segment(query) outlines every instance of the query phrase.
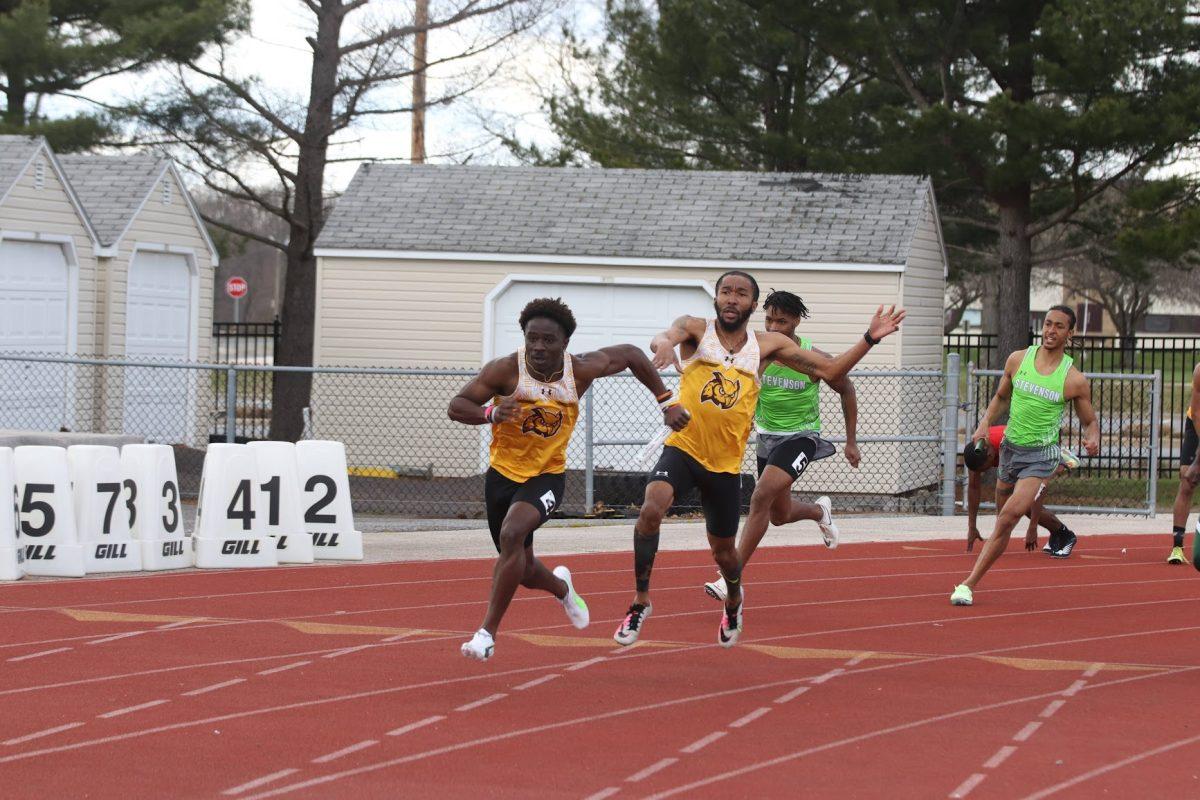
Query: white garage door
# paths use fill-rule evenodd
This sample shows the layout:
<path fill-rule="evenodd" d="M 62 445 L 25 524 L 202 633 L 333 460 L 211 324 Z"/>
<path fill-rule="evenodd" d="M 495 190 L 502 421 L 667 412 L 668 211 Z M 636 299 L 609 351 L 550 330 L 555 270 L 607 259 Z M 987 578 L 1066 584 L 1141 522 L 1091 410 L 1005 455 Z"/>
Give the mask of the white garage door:
<path fill-rule="evenodd" d="M 701 286 L 638 286 L 634 285 L 514 282 L 495 300 L 493 310 L 493 357 L 515 351 L 524 342 L 517 318 L 525 304 L 538 297 L 560 297 L 572 310 L 578 326 L 568 348 L 576 354 L 619 343 L 633 343 L 649 354 L 649 340 L 682 314 L 711 318 L 713 314 L 713 297 Z M 661 415 L 651 395 L 632 377 L 608 377 L 593 385 L 595 441 L 648 440 L 661 428 Z M 637 470 L 634 462 L 639 445 L 600 445 L 593 450 L 596 468 Z M 585 448 L 583 408 L 568 453 L 568 466 L 573 469 L 583 468 Z M 675 379 L 664 379 L 670 389 L 676 385 Z"/>
<path fill-rule="evenodd" d="M 70 304 L 68 265 L 62 246 L 54 243 L 0 240 L 0 352 L 67 355 L 70 345 Z M 56 430 L 69 424 L 68 405 L 68 366 L 55 364 L 18 364 L 9 361 L 3 368 L 0 384 L 0 427 L 39 430 Z"/>
<path fill-rule="evenodd" d="M 129 273 L 126 325 L 126 354 L 130 360 L 189 361 L 193 322 L 192 317 L 191 276 L 186 257 L 178 254 L 139 251 L 135 254 Z M 126 370 L 124 424 L 125 432 L 145 436 L 156 442 L 178 443 L 187 441 L 188 437 L 192 393 L 196 377 L 194 371 L 162 368 L 131 368 Z"/>

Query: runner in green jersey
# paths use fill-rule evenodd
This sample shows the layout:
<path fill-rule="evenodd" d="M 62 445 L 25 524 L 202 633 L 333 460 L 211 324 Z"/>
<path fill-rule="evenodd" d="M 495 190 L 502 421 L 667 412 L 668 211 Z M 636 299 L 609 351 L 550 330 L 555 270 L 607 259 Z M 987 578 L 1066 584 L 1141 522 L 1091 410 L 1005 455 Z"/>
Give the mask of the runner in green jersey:
<path fill-rule="evenodd" d="M 748 561 L 768 529 L 768 524 L 783 525 L 802 520 L 812 520 L 818 523 L 826 546 L 833 549 L 838 543 L 838 531 L 832 519 L 830 498 L 825 495 L 812 504 L 792 498 L 791 486 L 812 462 L 834 454 L 837 448 L 820 436 L 819 379 L 792 369 L 776 361 L 765 361 L 755 417 L 757 444 L 758 479 L 737 545 L 737 551 L 743 565 Z M 799 322 L 808 316 L 808 309 L 798 295 L 785 291 L 773 291 L 763 302 L 767 331 L 781 334 L 797 342 L 801 348 L 825 357 L 829 355 L 812 346 L 811 340 L 794 335 Z M 848 377 L 828 383 L 841 397 L 846 427 L 845 457 L 856 469 L 861 459 L 856 441 L 857 406 L 854 388 Z M 705 592 L 719 600 L 725 600 L 727 586 L 722 576 L 705 585 Z"/>
<path fill-rule="evenodd" d="M 992 422 L 1009 409 L 1010 417 L 1001 446 L 996 495 L 999 511 L 992 536 L 988 538 L 969 577 L 956 587 L 951 596 L 951 605 L 973 605 L 973 589 L 1006 548 L 1012 531 L 1034 504 L 1060 463 L 1059 434 L 1066 403 L 1073 402 L 1076 415 L 1085 427 L 1083 444 L 1087 455 L 1096 455 L 1099 449 L 1099 424 L 1091 402 L 1089 382 L 1065 353 L 1065 347 L 1074 333 L 1075 312 L 1067 306 L 1053 306 L 1044 319 L 1041 345 L 1014 352 L 1008 358 L 997 390 L 972 437 L 972 441 L 986 439 Z"/>

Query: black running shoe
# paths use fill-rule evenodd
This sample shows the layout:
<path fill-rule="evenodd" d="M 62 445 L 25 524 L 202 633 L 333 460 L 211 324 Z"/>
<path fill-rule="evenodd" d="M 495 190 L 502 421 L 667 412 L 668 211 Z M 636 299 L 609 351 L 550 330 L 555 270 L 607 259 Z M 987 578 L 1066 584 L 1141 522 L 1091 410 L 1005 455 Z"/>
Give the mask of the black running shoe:
<path fill-rule="evenodd" d="M 1043 546 L 1042 551 L 1052 555 L 1057 550 L 1060 545 L 1061 538 L 1059 532 L 1052 532 L 1049 536 L 1045 545 Z"/>
<path fill-rule="evenodd" d="M 634 644 L 639 637 L 644 620 L 650 615 L 653 607 L 649 604 L 644 605 L 636 603 L 630 606 L 629 611 L 614 635 L 614 639 L 621 645 L 626 646 Z"/>
<path fill-rule="evenodd" d="M 1066 530 L 1058 548 L 1051 553 L 1052 557 L 1065 559 L 1069 557 L 1077 542 L 1077 537 L 1073 532 Z"/>

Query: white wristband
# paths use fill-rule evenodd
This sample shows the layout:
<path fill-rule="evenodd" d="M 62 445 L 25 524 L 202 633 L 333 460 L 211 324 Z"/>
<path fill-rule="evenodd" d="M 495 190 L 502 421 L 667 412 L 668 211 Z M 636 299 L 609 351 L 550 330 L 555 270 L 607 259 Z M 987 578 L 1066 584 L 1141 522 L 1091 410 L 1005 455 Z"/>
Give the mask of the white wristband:
<path fill-rule="evenodd" d="M 679 401 L 676 395 L 672 394 L 671 396 L 659 403 L 659 407 L 664 413 L 672 406 L 678 404 Z"/>

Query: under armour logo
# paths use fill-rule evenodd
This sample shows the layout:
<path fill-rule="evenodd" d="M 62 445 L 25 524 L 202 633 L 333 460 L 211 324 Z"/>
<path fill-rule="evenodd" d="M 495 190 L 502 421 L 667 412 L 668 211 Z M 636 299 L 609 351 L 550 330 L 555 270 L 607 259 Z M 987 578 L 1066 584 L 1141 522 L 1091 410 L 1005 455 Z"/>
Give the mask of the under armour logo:
<path fill-rule="evenodd" d="M 667 471 L 655 471 L 654 475 L 659 476 L 669 476 L 669 472 Z"/>
<path fill-rule="evenodd" d="M 553 509 L 556 502 L 554 494 L 552 491 L 548 491 L 539 498 L 541 503 L 544 505 L 546 513 L 549 514 Z"/>

